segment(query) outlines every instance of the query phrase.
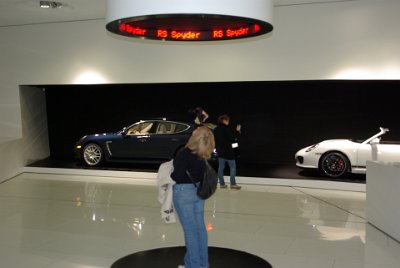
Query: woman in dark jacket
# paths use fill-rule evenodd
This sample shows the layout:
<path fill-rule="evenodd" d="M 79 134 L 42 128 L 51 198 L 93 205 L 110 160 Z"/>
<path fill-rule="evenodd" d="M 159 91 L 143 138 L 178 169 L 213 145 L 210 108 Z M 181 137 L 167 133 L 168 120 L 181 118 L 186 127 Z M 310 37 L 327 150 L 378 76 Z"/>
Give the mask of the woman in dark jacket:
<path fill-rule="evenodd" d="M 176 183 L 173 187 L 173 203 L 180 220 L 184 233 L 186 252 L 184 259 L 184 266 L 178 267 L 191 268 L 205 268 L 209 266 L 208 259 L 208 236 L 204 221 L 204 200 L 197 196 L 197 189 L 194 183 L 198 183 L 203 179 L 206 168 L 206 161 L 211 158 L 211 155 L 215 147 L 215 143 L 214 136 L 211 130 L 204 126 L 200 126 L 193 132 L 191 137 L 184 148 L 178 153 L 173 162 L 174 168 L 171 177 Z M 192 178 L 188 177 L 187 170 Z"/>

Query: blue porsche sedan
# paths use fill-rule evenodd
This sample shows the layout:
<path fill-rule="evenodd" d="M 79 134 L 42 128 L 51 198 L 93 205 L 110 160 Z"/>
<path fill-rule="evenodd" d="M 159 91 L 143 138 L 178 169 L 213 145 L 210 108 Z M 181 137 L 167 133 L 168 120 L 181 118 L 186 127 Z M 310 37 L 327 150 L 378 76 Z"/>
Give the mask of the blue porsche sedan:
<path fill-rule="evenodd" d="M 74 151 L 76 158 L 80 159 L 85 164 L 89 166 L 99 166 L 107 162 L 160 162 L 171 159 L 175 156 L 176 152 L 186 144 L 194 129 L 198 127 L 194 122 L 167 120 L 165 117 L 160 119 L 142 120 L 122 129 L 114 133 L 108 133 L 87 135 L 83 137 L 76 143 Z"/>

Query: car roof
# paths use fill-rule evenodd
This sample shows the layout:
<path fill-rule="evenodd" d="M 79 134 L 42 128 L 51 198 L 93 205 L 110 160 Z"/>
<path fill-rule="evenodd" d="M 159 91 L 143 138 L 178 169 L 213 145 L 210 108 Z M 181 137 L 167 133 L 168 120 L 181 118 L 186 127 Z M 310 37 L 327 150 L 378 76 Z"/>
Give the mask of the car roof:
<path fill-rule="evenodd" d="M 188 117 L 184 117 L 171 116 L 167 117 L 153 117 L 141 119 L 140 121 L 165 121 L 180 122 L 192 125 L 195 124 L 193 119 L 192 119 Z"/>

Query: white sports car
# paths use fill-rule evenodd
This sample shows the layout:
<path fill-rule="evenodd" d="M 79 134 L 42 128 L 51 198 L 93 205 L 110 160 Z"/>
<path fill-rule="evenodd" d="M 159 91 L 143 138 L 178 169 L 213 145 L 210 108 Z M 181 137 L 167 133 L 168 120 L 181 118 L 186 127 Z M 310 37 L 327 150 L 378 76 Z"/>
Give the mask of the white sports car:
<path fill-rule="evenodd" d="M 370 160 L 372 161 L 395 162 L 400 162 L 400 144 L 397 142 L 385 142 L 381 141 L 381 137 L 390 129 L 380 127 L 380 132 L 365 140 L 361 141 L 357 141 L 346 139 L 342 139 L 326 140 L 300 150 L 295 154 L 296 164 L 298 167 L 305 168 L 319 169 L 324 175 L 334 178 L 343 176 L 346 172 L 364 174 L 366 173 L 366 162 Z"/>

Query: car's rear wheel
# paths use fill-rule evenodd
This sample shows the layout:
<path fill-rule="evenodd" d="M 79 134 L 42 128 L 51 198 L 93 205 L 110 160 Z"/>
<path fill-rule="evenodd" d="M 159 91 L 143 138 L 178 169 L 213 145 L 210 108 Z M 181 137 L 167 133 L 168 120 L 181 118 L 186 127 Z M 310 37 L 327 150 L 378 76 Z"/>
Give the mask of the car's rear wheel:
<path fill-rule="evenodd" d="M 323 174 L 332 178 L 338 178 L 342 176 L 349 171 L 349 167 L 350 165 L 348 160 L 346 156 L 339 152 L 331 152 L 324 154 L 321 158 L 319 168 L 320 166 L 320 169 Z"/>
<path fill-rule="evenodd" d="M 82 154 L 84 162 L 89 166 L 98 166 L 102 163 L 103 159 L 103 151 L 101 147 L 97 144 L 93 143 L 88 143 L 84 148 Z"/>

